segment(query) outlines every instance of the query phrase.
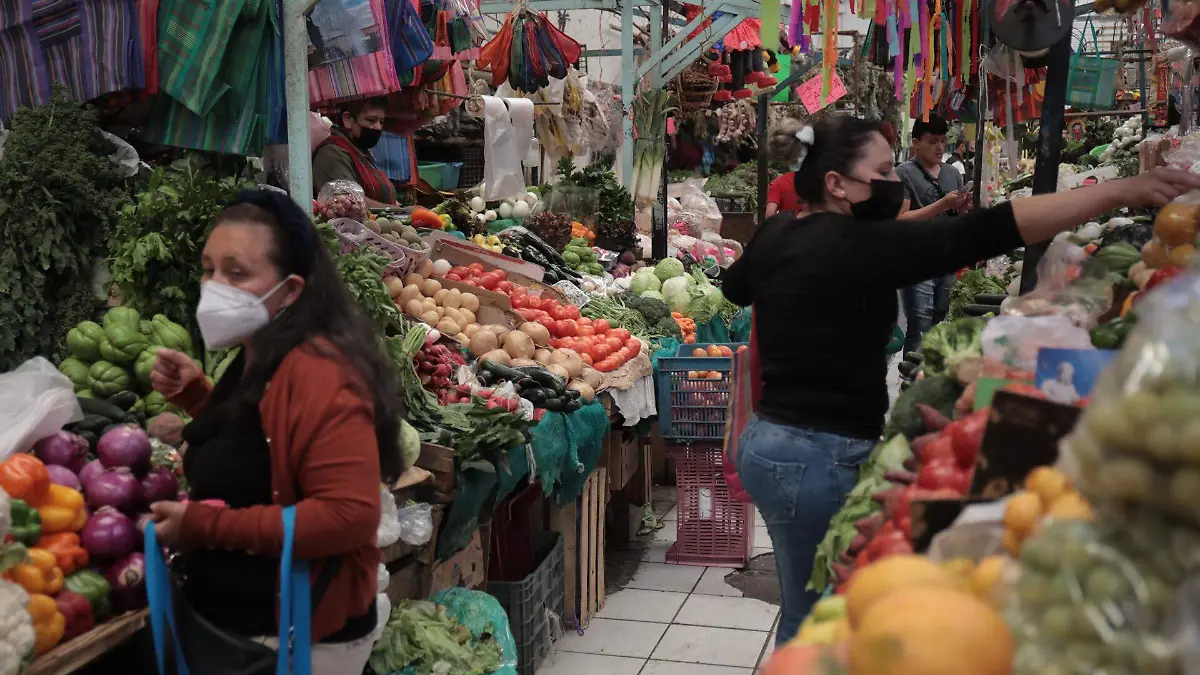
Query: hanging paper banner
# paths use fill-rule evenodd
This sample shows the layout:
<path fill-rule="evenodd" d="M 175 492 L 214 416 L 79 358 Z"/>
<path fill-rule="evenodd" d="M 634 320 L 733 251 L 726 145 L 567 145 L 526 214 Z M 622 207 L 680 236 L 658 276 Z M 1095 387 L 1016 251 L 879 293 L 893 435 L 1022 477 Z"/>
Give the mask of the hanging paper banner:
<path fill-rule="evenodd" d="M 814 114 L 821 109 L 845 96 L 847 91 L 842 81 L 836 72 L 832 72 L 829 77 L 829 94 L 822 98 L 822 87 L 824 78 L 821 74 L 812 78 L 800 85 L 796 89 L 798 97 L 810 115 Z"/>
<path fill-rule="evenodd" d="M 761 10 L 760 19 L 760 40 L 763 48 L 773 51 L 778 50 L 780 21 L 781 19 L 780 0 L 761 0 L 760 6 Z"/>

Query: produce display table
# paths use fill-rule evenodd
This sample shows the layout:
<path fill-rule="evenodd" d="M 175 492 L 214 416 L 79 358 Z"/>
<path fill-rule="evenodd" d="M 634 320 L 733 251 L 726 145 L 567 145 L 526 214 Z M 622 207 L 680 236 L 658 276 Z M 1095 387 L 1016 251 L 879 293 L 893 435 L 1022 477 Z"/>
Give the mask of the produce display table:
<path fill-rule="evenodd" d="M 101 656 L 142 629 L 146 622 L 148 610 L 144 609 L 123 614 L 108 621 L 72 640 L 61 644 L 35 660 L 25 672 L 25 675 L 68 675 L 77 671 Z"/>

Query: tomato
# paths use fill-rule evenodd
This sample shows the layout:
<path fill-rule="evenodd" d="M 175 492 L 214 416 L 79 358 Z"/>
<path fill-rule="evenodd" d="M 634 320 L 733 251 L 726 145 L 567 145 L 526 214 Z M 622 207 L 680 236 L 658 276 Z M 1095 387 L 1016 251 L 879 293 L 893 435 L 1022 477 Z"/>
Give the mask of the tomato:
<path fill-rule="evenodd" d="M 737 348 L 737 353 L 743 353 L 749 350 L 747 345 L 742 345 Z"/>
<path fill-rule="evenodd" d="M 578 325 L 585 325 L 592 326 L 593 322 L 591 318 L 586 317 L 582 317 L 576 320 Z"/>
<path fill-rule="evenodd" d="M 477 275 L 484 274 L 485 270 L 484 266 L 480 263 L 473 263 L 468 266 L 468 268 L 473 274 Z"/>
<path fill-rule="evenodd" d="M 524 306 L 540 310 L 545 309 L 541 300 L 541 299 L 535 296 L 527 295 L 523 295 L 523 300 Z"/>
<path fill-rule="evenodd" d="M 562 335 L 558 334 L 556 329 L 557 327 L 555 322 L 551 319 L 547 317 L 540 317 L 535 320 L 543 326 L 553 335 L 557 337 L 562 337 Z"/>
<path fill-rule="evenodd" d="M 613 353 L 611 349 L 606 343 L 599 343 L 594 345 L 590 348 L 589 353 L 592 357 L 594 361 L 602 361 L 607 358 Z"/>
<path fill-rule="evenodd" d="M 569 318 L 576 320 L 580 318 L 580 312 L 579 307 L 574 305 L 569 304 L 564 306 Z"/>
<path fill-rule="evenodd" d="M 918 487 L 930 490 L 947 489 L 956 489 L 959 484 L 965 481 L 955 465 L 953 459 L 948 460 L 937 460 L 931 461 L 922 466 L 918 475 L 917 483 Z M 961 492 L 965 493 L 965 486 Z"/>
<path fill-rule="evenodd" d="M 451 272 L 445 276 L 446 279 L 451 281 L 462 282 L 464 277 L 455 273 Z"/>
<path fill-rule="evenodd" d="M 504 269 L 498 268 L 490 272 L 498 275 L 501 280 L 506 280 L 506 272 Z"/>
<path fill-rule="evenodd" d="M 502 279 L 499 275 L 494 272 L 489 272 L 479 276 L 479 282 L 482 287 L 489 290 L 495 290 L 498 286 Z"/>
<path fill-rule="evenodd" d="M 527 295 L 527 289 L 522 286 L 514 286 L 512 292 L 514 294 L 519 295 L 523 295 L 521 296 Z"/>
<path fill-rule="evenodd" d="M 624 342 L 624 348 L 628 349 L 631 355 L 635 356 L 640 353 L 642 345 L 641 346 L 641 341 L 635 338 L 632 338 Z"/>
<path fill-rule="evenodd" d="M 516 286 L 510 281 L 504 280 L 498 284 L 497 289 L 499 291 L 507 294 L 512 292 Z"/>
<path fill-rule="evenodd" d="M 593 337 L 576 337 L 576 346 L 581 355 L 586 352 L 589 352 L 594 344 L 596 344 Z"/>
<path fill-rule="evenodd" d="M 712 344 L 707 347 L 707 357 L 718 357 L 722 356 L 721 349 L 719 345 Z"/>
<path fill-rule="evenodd" d="M 719 347 L 721 356 L 726 357 L 733 357 L 733 351 L 727 346 L 723 345 Z"/>
<path fill-rule="evenodd" d="M 593 325 L 597 335 L 602 335 L 608 333 L 611 328 L 610 323 L 606 320 L 601 319 L 593 321 Z"/>
<path fill-rule="evenodd" d="M 456 265 L 450 268 L 450 274 L 456 274 L 464 279 L 471 276 L 471 270 L 467 269 L 467 268 L 460 265 Z"/>
<path fill-rule="evenodd" d="M 631 333 L 627 330 L 623 328 L 616 328 L 606 332 L 612 333 L 623 342 L 631 338 L 632 337 Z"/>
<path fill-rule="evenodd" d="M 594 362 L 592 357 L 589 353 L 581 352 L 580 354 L 580 358 L 583 363 L 588 366 L 592 366 Z"/>
<path fill-rule="evenodd" d="M 591 325 L 582 325 L 577 323 L 577 327 L 578 335 L 585 336 L 592 336 L 596 334 L 594 327 Z"/>
<path fill-rule="evenodd" d="M 569 337 L 574 337 L 577 332 L 577 327 L 573 320 L 557 320 L 555 324 L 558 334 Z"/>
<path fill-rule="evenodd" d="M 623 345 L 625 341 L 610 331 L 606 336 L 606 341 L 612 350 L 619 350 Z"/>
<path fill-rule="evenodd" d="M 941 434 L 937 438 L 925 445 L 922 453 L 919 458 L 922 464 L 936 462 L 940 460 L 947 460 L 952 461 L 955 459 L 952 436 L 946 434 Z"/>
<path fill-rule="evenodd" d="M 473 278 L 468 278 L 470 279 L 465 279 L 463 283 L 473 287 L 480 287 L 480 284 Z"/>
<path fill-rule="evenodd" d="M 603 373 L 607 373 L 616 369 L 619 365 L 610 357 L 600 361 L 595 364 L 595 369 Z"/>
<path fill-rule="evenodd" d="M 576 341 L 574 337 L 565 337 L 560 340 L 560 347 L 566 349 L 572 350 L 576 350 Z"/>
<path fill-rule="evenodd" d="M 570 314 L 565 307 L 561 306 L 555 306 L 550 312 L 552 317 L 557 320 L 567 320 L 570 318 Z"/>
<path fill-rule="evenodd" d="M 536 321 L 536 316 L 534 313 L 535 310 L 531 310 L 527 308 L 522 307 L 518 307 L 514 304 L 514 309 L 521 317 L 527 321 Z"/>
<path fill-rule="evenodd" d="M 628 361 L 631 355 L 630 350 L 626 347 L 621 347 L 616 353 L 618 359 L 622 364 Z"/>

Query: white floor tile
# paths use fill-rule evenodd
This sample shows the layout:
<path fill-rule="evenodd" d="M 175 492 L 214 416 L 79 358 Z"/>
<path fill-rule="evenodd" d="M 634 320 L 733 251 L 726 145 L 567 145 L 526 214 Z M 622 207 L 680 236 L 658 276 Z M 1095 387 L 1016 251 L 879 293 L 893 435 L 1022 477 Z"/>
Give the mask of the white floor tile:
<path fill-rule="evenodd" d="M 779 607 L 753 598 L 712 596 L 693 594 L 687 599 L 675 620 L 678 624 L 698 625 L 768 632 L 773 626 Z"/>
<path fill-rule="evenodd" d="M 773 549 L 769 547 L 764 548 L 756 546 L 752 550 L 751 558 L 767 554 L 773 553 Z"/>
<path fill-rule="evenodd" d="M 658 661 L 652 660 L 647 662 L 640 675 L 752 675 L 754 671 L 748 668 L 739 668 L 724 666 L 704 665 L 666 661 Z"/>
<path fill-rule="evenodd" d="M 653 537 L 654 541 L 664 542 L 668 542 L 672 543 L 676 541 L 677 537 L 677 521 L 671 520 L 673 521 L 665 521 L 665 526 L 655 532 Z"/>
<path fill-rule="evenodd" d="M 652 563 L 666 563 L 665 556 L 667 551 L 673 543 L 669 541 L 650 541 L 642 558 L 643 562 Z"/>
<path fill-rule="evenodd" d="M 756 665 L 767 636 L 767 632 L 760 632 L 685 625 L 671 625 L 652 654 L 653 659 L 751 668 Z"/>
<path fill-rule="evenodd" d="M 668 626 L 664 624 L 596 618 L 592 620 L 582 636 L 571 630 L 554 645 L 557 650 L 593 654 L 645 658 L 649 657 Z"/>
<path fill-rule="evenodd" d="M 556 649 L 537 669 L 536 675 L 638 675 L 644 663 L 645 659 L 565 652 Z"/>
<path fill-rule="evenodd" d="M 627 588 L 680 592 L 686 593 L 691 592 L 701 578 L 705 568 L 692 566 L 644 562 L 639 565 L 633 579 L 627 584 Z"/>
<path fill-rule="evenodd" d="M 673 522 L 677 520 L 678 514 L 677 506 L 673 506 L 663 517 L 664 521 Z"/>
<path fill-rule="evenodd" d="M 741 597 L 743 592 L 725 582 L 725 576 L 734 571 L 728 568 L 708 567 L 704 572 L 692 593 L 707 595 Z"/>
<path fill-rule="evenodd" d="M 765 526 L 756 526 L 755 531 L 753 544 L 754 548 L 765 548 L 769 550 L 773 550 L 773 544 L 769 534 Z"/>
<path fill-rule="evenodd" d="M 603 618 L 664 623 L 671 623 L 687 597 L 686 593 L 626 588 L 607 596 L 604 606 L 596 616 Z"/>

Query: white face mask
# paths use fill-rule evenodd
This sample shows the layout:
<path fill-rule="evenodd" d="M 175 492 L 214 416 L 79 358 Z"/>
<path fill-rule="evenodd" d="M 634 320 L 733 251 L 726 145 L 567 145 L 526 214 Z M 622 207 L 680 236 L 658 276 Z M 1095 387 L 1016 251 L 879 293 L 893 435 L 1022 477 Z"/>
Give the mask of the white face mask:
<path fill-rule="evenodd" d="M 224 349 L 236 345 L 268 324 L 271 318 L 264 302 L 286 283 L 286 278 L 261 297 L 247 291 L 210 281 L 202 284 L 201 295 L 196 312 L 197 321 L 207 349 L 212 350 Z"/>

